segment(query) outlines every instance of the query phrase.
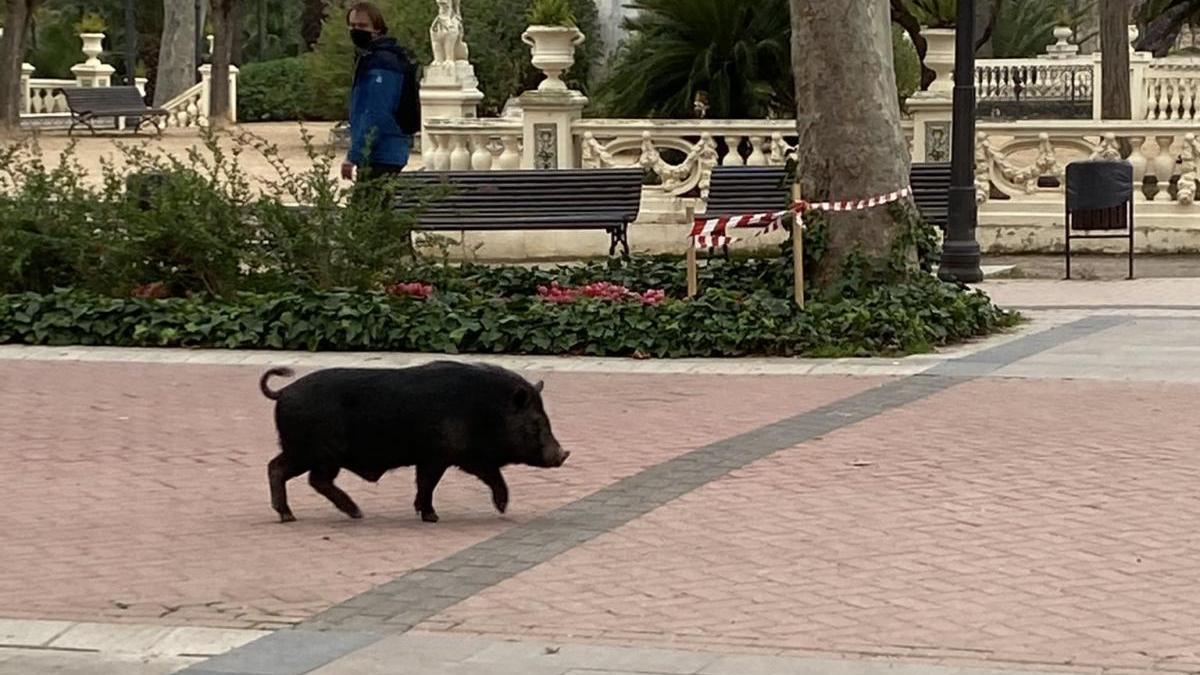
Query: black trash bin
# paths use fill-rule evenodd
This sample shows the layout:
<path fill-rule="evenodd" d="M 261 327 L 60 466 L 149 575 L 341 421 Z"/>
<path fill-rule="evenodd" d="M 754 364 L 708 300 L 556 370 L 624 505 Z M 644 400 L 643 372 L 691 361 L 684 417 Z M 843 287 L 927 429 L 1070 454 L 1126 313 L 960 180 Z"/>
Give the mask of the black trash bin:
<path fill-rule="evenodd" d="M 1128 279 L 1134 279 L 1134 189 L 1132 164 L 1123 160 L 1088 160 L 1069 164 L 1066 169 L 1066 198 L 1065 231 L 1066 279 L 1071 279 L 1072 239 L 1128 239 Z"/>

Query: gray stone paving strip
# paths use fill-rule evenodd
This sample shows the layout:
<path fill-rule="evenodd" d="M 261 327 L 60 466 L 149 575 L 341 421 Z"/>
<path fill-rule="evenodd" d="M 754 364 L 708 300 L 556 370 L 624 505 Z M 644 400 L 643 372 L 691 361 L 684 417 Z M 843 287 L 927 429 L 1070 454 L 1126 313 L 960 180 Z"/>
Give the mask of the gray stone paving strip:
<path fill-rule="evenodd" d="M 1095 305 L 1078 304 L 1038 305 L 1005 305 L 1004 309 L 1023 312 L 1030 311 L 1081 311 L 1096 310 L 1119 311 L 1161 311 L 1184 312 L 1195 312 L 1200 311 L 1200 305 L 1139 304 L 1121 304 L 1115 305 L 1111 304 Z"/>
<path fill-rule="evenodd" d="M 428 565 L 412 571 L 310 618 L 293 632 L 283 631 L 275 635 L 302 634 L 308 669 L 279 670 L 270 655 L 296 638 L 265 638 L 182 672 L 190 674 L 298 675 L 340 657 L 379 639 L 382 635 L 400 633 L 489 588 L 625 524 L 732 471 L 779 452 L 925 398 L 1048 349 L 1118 326 L 1128 319 L 1117 317 L 1089 317 L 936 366 L 923 374 L 894 381 L 804 413 L 711 444 L 626 477 L 583 498 Z"/>
<path fill-rule="evenodd" d="M 900 662 L 893 658 L 871 658 L 867 655 L 773 656 L 735 655 L 708 651 L 573 644 L 561 642 L 502 640 L 477 636 L 428 633 L 409 633 L 389 637 L 316 671 L 312 675 L 499 675 L 506 673 L 533 675 L 863 675 L 886 673 L 896 675 L 1035 675 L 1027 671 L 999 670 L 983 667 L 968 667 Z"/>

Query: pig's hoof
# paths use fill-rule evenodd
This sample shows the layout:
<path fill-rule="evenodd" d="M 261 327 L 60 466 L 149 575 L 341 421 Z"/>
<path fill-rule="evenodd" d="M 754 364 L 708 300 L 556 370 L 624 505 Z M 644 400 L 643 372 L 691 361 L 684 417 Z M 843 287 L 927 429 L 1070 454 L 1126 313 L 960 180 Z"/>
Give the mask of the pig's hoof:
<path fill-rule="evenodd" d="M 431 523 L 436 523 L 440 520 L 436 512 L 430 511 L 428 512 L 422 512 L 421 517 L 424 522 Z"/>
<path fill-rule="evenodd" d="M 508 496 L 496 496 L 493 500 L 495 506 L 499 513 L 505 513 L 508 505 Z"/>
<path fill-rule="evenodd" d="M 360 509 L 355 509 L 347 514 L 350 518 L 355 519 L 363 519 L 363 514 Z"/>
<path fill-rule="evenodd" d="M 294 522 L 298 519 L 291 513 L 280 514 L 280 523 L 287 523 Z"/>

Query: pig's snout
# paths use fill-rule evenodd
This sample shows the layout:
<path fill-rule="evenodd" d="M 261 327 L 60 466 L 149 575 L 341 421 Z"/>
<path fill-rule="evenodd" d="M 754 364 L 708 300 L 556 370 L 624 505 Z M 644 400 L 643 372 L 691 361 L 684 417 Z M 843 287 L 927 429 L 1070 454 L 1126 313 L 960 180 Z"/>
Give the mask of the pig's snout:
<path fill-rule="evenodd" d="M 559 447 L 547 453 L 546 462 L 547 467 L 552 468 L 557 468 L 562 466 L 567 460 L 571 453 Z"/>

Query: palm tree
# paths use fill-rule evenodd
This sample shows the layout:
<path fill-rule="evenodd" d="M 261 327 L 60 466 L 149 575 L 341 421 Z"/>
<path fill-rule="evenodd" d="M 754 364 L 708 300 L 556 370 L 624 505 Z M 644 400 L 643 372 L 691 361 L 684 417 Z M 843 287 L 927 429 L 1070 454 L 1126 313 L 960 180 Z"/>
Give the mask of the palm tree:
<path fill-rule="evenodd" d="M 605 85 L 600 88 L 597 98 L 610 115 L 692 116 L 698 100 L 707 98 L 707 116 L 722 118 L 756 118 L 776 114 L 789 117 L 794 110 L 794 95 L 789 62 L 789 8 L 787 0 L 767 0 L 751 3 L 744 0 L 635 0 L 629 5 L 638 12 L 625 26 L 631 35 Z"/>
<path fill-rule="evenodd" d="M 1196 25 L 1200 23 L 1200 0 L 1151 0 L 1143 5 L 1138 15 L 1139 23 L 1144 26 L 1137 44 L 1137 49 L 1151 52 L 1160 57 L 1167 54 L 1178 37 L 1183 27 L 1188 24 Z"/>

